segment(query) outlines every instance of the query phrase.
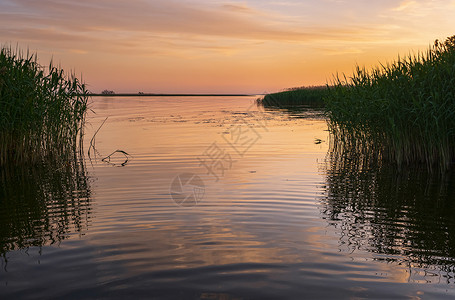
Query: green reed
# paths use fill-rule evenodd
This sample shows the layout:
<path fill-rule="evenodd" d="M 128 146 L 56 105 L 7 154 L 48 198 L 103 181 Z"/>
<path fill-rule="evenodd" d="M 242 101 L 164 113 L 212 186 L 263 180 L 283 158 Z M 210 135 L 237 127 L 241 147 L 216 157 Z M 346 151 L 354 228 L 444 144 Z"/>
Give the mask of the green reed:
<path fill-rule="evenodd" d="M 352 77 L 335 77 L 333 85 L 329 86 L 325 100 L 330 130 L 342 144 L 352 148 L 353 145 L 374 153 L 382 159 L 402 165 L 407 164 L 423 164 L 430 168 L 439 167 L 443 170 L 448 168 L 455 157 L 455 35 L 442 42 L 437 42 L 425 52 L 407 56 L 387 65 L 382 65 L 370 71 L 358 67 Z"/>
<path fill-rule="evenodd" d="M 323 107 L 324 103 L 323 99 L 327 94 L 327 86 L 310 86 L 308 87 L 304 87 L 292 88 L 285 91 L 265 95 L 262 99 L 258 99 L 258 104 L 259 103 L 265 106 L 281 107 L 292 106 L 300 105 L 300 106 Z"/>
<path fill-rule="evenodd" d="M 87 109 L 88 93 L 83 83 L 72 74 L 66 75 L 64 71 L 50 63 L 47 69 L 38 64 L 36 54 L 23 54 L 19 51 L 4 46 L 0 51 L 0 166 L 8 164 L 37 162 L 46 158 L 62 158 L 81 150 L 83 126 Z"/>

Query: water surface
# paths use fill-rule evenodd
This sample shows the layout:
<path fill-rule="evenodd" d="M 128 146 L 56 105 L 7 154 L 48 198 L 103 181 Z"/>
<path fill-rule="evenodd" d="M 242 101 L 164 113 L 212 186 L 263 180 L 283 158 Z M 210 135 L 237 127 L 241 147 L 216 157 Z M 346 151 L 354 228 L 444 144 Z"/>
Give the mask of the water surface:
<path fill-rule="evenodd" d="M 450 298 L 454 296 L 455 220 L 454 177 L 449 174 L 442 178 L 420 171 L 398 171 L 393 168 L 360 168 L 356 159 L 340 161 L 328 154 L 329 137 L 325 120 L 312 111 L 264 110 L 257 107 L 253 97 L 95 97 L 87 124 L 84 161 L 68 167 L 45 165 L 31 169 L 2 172 L 0 202 L 0 250 L 3 258 L 0 273 L 0 295 L 11 298 L 114 298 L 199 299 L 404 298 Z M 91 155 L 87 155 L 92 137 L 106 119 L 92 142 Z M 185 181 L 198 177 L 200 181 Z"/>

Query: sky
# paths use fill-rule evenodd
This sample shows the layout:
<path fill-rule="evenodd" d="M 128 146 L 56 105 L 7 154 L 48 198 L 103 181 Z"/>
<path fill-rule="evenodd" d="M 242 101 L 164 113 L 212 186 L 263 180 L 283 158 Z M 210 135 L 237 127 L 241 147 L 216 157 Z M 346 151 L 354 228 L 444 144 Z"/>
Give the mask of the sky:
<path fill-rule="evenodd" d="M 278 1 L 274 0 L 220 1 L 180 0 L 0 0 L 0 42 L 2 46 L 9 45 L 37 53 L 40 64 L 46 65 L 52 60 L 66 70 L 74 72 L 86 82 L 89 90 L 96 93 L 106 89 L 121 93 L 241 93 L 258 94 L 278 91 L 286 88 L 330 83 L 334 74 L 351 74 L 356 65 L 370 67 L 389 62 L 402 55 L 427 49 L 435 39 L 444 39 L 455 34 L 455 0 L 299 0 Z"/>

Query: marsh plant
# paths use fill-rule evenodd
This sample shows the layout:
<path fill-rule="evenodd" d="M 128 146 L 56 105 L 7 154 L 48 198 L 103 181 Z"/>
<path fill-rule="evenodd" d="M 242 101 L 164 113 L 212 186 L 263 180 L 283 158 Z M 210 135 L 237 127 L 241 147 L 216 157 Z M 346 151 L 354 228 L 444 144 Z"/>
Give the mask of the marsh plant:
<path fill-rule="evenodd" d="M 258 103 L 263 105 L 266 107 L 280 107 L 301 106 L 322 107 L 325 105 L 323 100 L 327 93 L 328 89 L 326 86 L 309 86 L 307 87 L 303 87 L 291 88 L 284 91 L 265 95 L 262 99 L 258 99 Z"/>
<path fill-rule="evenodd" d="M 18 50 L 14 50 L 10 47 L 2 47 L 0 54 L 0 166 L 28 163 L 33 163 L 47 159 L 63 159 L 82 150 L 81 146 L 85 116 L 87 109 L 88 93 L 84 84 L 72 74 L 66 75 L 64 71 L 50 63 L 47 69 L 38 63 L 36 54 L 24 54 Z"/>
<path fill-rule="evenodd" d="M 400 165 L 415 164 L 425 165 L 430 169 L 437 168 L 443 170 L 448 169 L 455 158 L 455 35 L 442 42 L 437 41 L 426 52 L 409 55 L 403 58 L 398 58 L 395 62 L 375 68 L 370 71 L 358 67 L 352 77 L 336 77 L 325 98 L 330 131 L 336 136 L 338 146 L 374 154 L 379 159 Z"/>

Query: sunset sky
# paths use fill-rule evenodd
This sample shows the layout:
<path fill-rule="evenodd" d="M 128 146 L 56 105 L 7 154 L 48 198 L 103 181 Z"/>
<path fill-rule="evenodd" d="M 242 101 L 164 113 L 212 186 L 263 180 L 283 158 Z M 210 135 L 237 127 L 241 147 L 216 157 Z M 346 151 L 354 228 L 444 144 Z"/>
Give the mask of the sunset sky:
<path fill-rule="evenodd" d="M 455 0 L 385 0 L 379 1 L 357 0 L 250 0 L 246 1 L 156 0 L 0 0 L 0 43 L 37 51 L 41 64 L 47 64 L 51 58 L 64 68 L 80 74 L 93 92 L 109 89 L 117 92 L 186 93 L 258 93 L 271 92 L 294 86 L 325 84 L 337 72 L 351 73 L 355 64 L 370 66 L 389 61 L 402 54 L 427 48 L 436 39 L 442 39 L 455 34 Z"/>

